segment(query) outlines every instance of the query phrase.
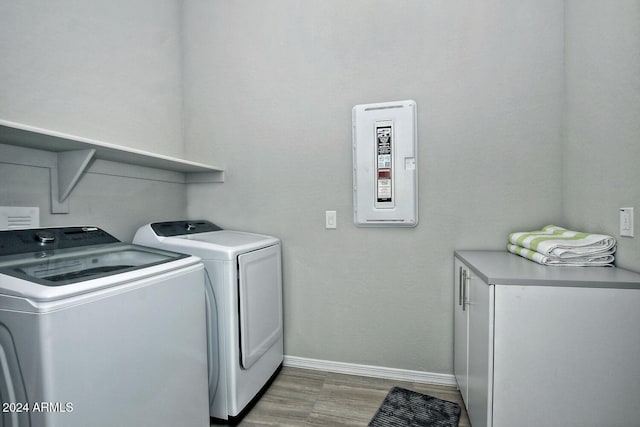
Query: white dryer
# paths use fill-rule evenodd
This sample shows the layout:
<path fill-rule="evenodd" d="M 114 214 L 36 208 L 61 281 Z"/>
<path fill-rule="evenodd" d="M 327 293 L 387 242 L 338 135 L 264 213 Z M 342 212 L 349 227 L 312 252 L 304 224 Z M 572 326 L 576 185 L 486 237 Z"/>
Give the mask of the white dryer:
<path fill-rule="evenodd" d="M 123 243 L 95 226 L 4 231 L 0 232 L 0 400 L 3 406 L 0 415 L 0 426 L 22 427 L 147 426 L 205 426 L 209 425 L 206 374 L 207 370 L 203 265 L 197 257 Z"/>
<path fill-rule="evenodd" d="M 206 269 L 207 309 L 207 328 L 209 339 L 209 382 L 210 416 L 233 423 L 238 422 L 276 375 L 283 362 L 283 322 L 281 248 L 280 240 L 270 236 L 237 231 L 224 230 L 210 222 L 202 220 L 151 223 L 141 227 L 134 236 L 134 243 L 196 255 L 202 259 Z"/>

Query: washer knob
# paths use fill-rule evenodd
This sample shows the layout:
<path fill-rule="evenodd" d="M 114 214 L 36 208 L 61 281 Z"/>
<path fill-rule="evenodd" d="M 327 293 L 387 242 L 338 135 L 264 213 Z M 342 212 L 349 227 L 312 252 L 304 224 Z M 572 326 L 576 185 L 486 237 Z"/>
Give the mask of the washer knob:
<path fill-rule="evenodd" d="M 54 242 L 55 238 L 54 234 L 48 231 L 37 231 L 35 234 L 35 239 L 41 243 L 43 244 L 50 243 Z"/>
<path fill-rule="evenodd" d="M 190 231 L 196 229 L 196 225 L 192 224 L 188 224 L 190 223 L 186 224 L 185 229 L 186 227 L 186 231 Z"/>

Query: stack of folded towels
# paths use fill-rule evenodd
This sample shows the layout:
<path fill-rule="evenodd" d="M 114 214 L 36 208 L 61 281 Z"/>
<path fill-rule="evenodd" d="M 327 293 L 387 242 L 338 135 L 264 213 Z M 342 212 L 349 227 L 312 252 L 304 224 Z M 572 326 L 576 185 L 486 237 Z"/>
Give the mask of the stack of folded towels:
<path fill-rule="evenodd" d="M 572 266 L 612 266 L 614 261 L 614 253 L 616 249 L 616 240 L 612 237 L 607 235 L 578 232 L 552 225 L 548 225 L 540 230 L 528 232 L 518 232 L 510 234 L 508 248 L 509 252 L 516 254 L 543 265 Z"/>

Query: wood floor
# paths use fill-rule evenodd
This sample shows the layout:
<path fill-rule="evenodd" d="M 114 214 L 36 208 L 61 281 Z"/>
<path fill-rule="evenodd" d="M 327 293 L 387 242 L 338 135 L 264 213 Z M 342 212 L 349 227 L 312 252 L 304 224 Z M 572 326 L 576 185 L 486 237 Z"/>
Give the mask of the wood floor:
<path fill-rule="evenodd" d="M 278 376 L 267 391 L 240 423 L 240 427 L 284 426 L 367 426 L 388 392 L 394 386 L 399 386 L 446 400 L 452 401 L 460 404 L 462 411 L 459 427 L 466 427 L 470 425 L 459 392 L 454 388 L 450 387 L 356 376 L 284 367 Z"/>

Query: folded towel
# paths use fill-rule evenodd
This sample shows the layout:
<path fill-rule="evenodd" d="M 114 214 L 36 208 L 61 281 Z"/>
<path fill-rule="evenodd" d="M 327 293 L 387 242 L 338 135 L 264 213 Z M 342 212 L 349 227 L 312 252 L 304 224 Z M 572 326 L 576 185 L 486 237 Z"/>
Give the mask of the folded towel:
<path fill-rule="evenodd" d="M 535 251 L 512 244 L 508 244 L 507 248 L 509 252 L 519 255 L 525 258 L 543 265 L 566 266 L 577 266 L 581 267 L 588 266 L 612 266 L 613 260 L 614 262 L 613 250 L 609 251 L 609 253 L 602 253 L 594 255 L 571 257 L 573 258 L 563 258 L 552 256 L 548 256 Z"/>
<path fill-rule="evenodd" d="M 509 235 L 509 242 L 514 245 L 534 251 L 546 256 L 550 256 L 560 259 L 571 259 L 597 255 L 605 257 L 612 255 L 615 250 L 616 242 L 615 238 L 607 235 L 586 233 L 573 231 L 560 227 L 552 225 L 548 225 L 540 230 L 529 232 L 517 232 Z"/>

